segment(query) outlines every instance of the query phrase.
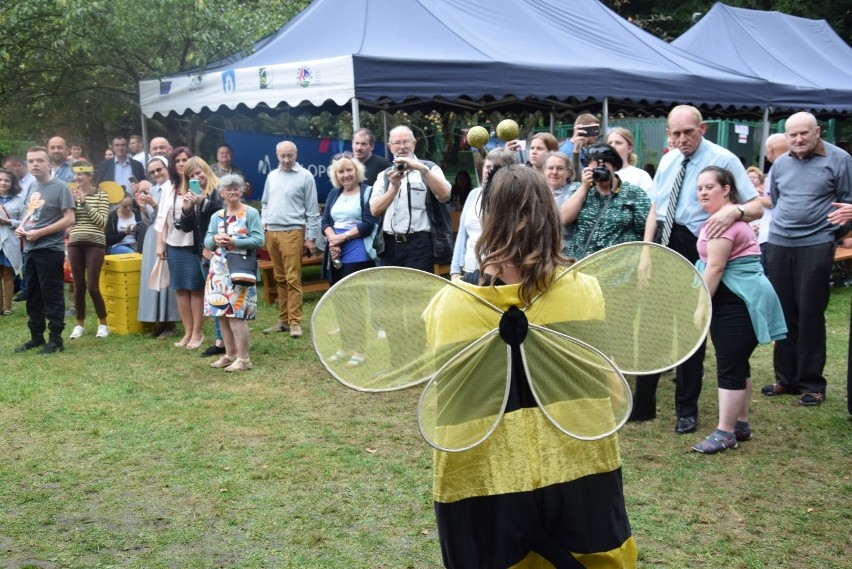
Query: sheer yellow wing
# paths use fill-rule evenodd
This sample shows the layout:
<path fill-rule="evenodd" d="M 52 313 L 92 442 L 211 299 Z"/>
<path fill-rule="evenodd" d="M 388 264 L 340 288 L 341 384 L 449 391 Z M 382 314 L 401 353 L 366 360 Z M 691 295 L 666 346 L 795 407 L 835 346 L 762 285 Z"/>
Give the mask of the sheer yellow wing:
<path fill-rule="evenodd" d="M 605 311 L 602 326 L 589 327 L 587 321 L 570 320 L 548 324 L 551 329 L 589 344 L 613 360 L 620 371 L 627 374 L 648 374 L 670 369 L 685 361 L 702 344 L 709 328 L 711 313 L 710 299 L 705 283 L 693 265 L 674 251 L 656 244 L 644 242 L 631 242 L 604 249 L 576 263 L 561 278 L 568 278 L 573 272 L 595 279 L 603 296 Z"/>
<path fill-rule="evenodd" d="M 469 286 L 452 283 L 435 275 L 412 269 L 397 267 L 378 267 L 359 271 L 336 283 L 317 304 L 311 320 L 311 335 L 315 350 L 322 364 L 334 378 L 348 387 L 359 391 L 376 392 L 404 389 L 427 381 L 448 361 L 469 344 L 495 328 L 500 316 L 499 310 L 474 295 Z M 465 301 L 467 309 L 464 316 L 443 319 L 439 327 L 437 320 L 427 318 L 428 314 L 437 310 L 451 313 L 459 298 L 478 300 L 472 304 Z"/>
<path fill-rule="evenodd" d="M 582 341 L 539 326 L 530 325 L 530 330 L 521 349 L 525 371 L 530 387 L 540 409 L 555 427 L 567 435 L 584 440 L 596 440 L 614 434 L 627 420 L 633 405 L 629 386 L 621 372 L 603 353 Z"/>
<path fill-rule="evenodd" d="M 509 348 L 499 335 L 496 329 L 464 348 L 442 366 L 426 386 L 418 406 L 418 425 L 423 438 L 436 449 L 451 452 L 468 450 L 486 440 L 498 425 L 505 411 L 510 385 L 511 373 Z"/>

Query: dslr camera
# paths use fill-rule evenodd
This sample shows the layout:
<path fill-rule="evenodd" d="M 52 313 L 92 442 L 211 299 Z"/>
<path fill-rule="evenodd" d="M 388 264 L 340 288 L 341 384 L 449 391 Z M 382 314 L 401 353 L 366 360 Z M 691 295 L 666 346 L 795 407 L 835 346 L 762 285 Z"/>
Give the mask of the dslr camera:
<path fill-rule="evenodd" d="M 611 180 L 611 175 L 609 170 L 603 165 L 600 165 L 592 169 L 592 177 L 595 182 L 605 182 Z"/>

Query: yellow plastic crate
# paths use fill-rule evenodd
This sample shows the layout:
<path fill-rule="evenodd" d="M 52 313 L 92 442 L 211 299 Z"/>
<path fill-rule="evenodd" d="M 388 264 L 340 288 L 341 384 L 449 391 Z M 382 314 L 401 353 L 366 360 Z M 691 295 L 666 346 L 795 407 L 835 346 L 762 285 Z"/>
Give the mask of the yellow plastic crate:
<path fill-rule="evenodd" d="M 112 321 L 108 316 L 107 321 L 111 333 L 121 335 L 125 335 L 142 333 L 144 330 L 143 324 L 137 321 L 132 323 L 126 324 Z"/>
<path fill-rule="evenodd" d="M 140 272 L 142 256 L 140 253 L 125 253 L 127 254 L 106 255 L 104 258 L 104 263 L 102 268 L 102 272 Z"/>
<path fill-rule="evenodd" d="M 140 278 L 140 272 L 113 272 L 115 271 L 105 272 L 102 271 L 100 275 L 99 283 L 102 290 L 106 285 L 123 286 L 127 286 L 139 288 Z"/>
<path fill-rule="evenodd" d="M 108 296 L 123 299 L 133 300 L 134 302 L 138 302 L 139 292 L 139 283 L 119 285 L 115 284 L 107 284 L 100 280 L 99 287 L 101 292 L 104 297 Z"/>
<path fill-rule="evenodd" d="M 138 312 L 138 298 L 123 298 L 105 295 L 104 299 L 108 315 L 107 320 L 110 327 L 114 324 L 125 326 L 137 325 L 141 328 L 142 324 L 138 322 L 137 318 Z"/>

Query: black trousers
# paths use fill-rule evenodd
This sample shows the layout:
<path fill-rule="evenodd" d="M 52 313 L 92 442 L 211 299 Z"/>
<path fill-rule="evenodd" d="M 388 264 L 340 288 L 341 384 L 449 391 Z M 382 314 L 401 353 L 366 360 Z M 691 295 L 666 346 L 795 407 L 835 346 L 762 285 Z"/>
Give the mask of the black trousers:
<path fill-rule="evenodd" d="M 677 417 L 698 416 L 698 400 L 701 392 L 706 346 L 705 340 L 692 356 L 676 369 L 675 411 Z M 656 392 L 661 374 L 637 376 L 634 397 L 634 407 L 633 416 L 639 419 L 647 419 L 656 416 Z M 682 255 L 693 264 L 698 259 L 697 238 L 685 225 L 673 225 L 668 247 Z M 658 227 L 657 235 L 654 240 L 658 243 L 662 227 Z"/>
<path fill-rule="evenodd" d="M 49 337 L 51 341 L 61 344 L 63 331 L 65 326 L 64 267 L 65 253 L 61 251 L 36 249 L 27 252 L 24 268 L 24 277 L 27 288 L 27 297 L 26 306 L 29 319 L 28 326 L 33 340 L 43 340 L 45 330 L 49 328 Z"/>
<path fill-rule="evenodd" d="M 373 321 L 387 331 L 390 362 L 390 368 L 401 369 L 407 366 L 418 368 L 417 357 L 423 355 L 427 341 L 419 309 L 415 311 L 404 305 L 389 304 L 385 303 L 380 310 L 375 311 L 380 315 Z M 379 259 L 379 266 L 395 266 L 412 268 L 432 273 L 434 266 L 431 232 L 417 232 L 405 235 L 405 241 L 399 242 L 391 235 L 385 234 L 385 250 Z"/>
<path fill-rule="evenodd" d="M 431 233 L 423 231 L 409 234 L 405 236 L 406 242 L 397 242 L 392 235 L 385 234 L 385 250 L 379 259 L 379 266 L 396 266 L 413 268 L 432 273 L 434 266 Z"/>
<path fill-rule="evenodd" d="M 769 278 L 779 298 L 788 329 L 786 338 L 775 342 L 773 357 L 776 381 L 792 391 L 826 393 L 826 379 L 823 375 L 826 359 L 826 334 L 825 313 L 830 297 L 830 279 L 833 262 L 834 244 L 830 242 L 817 245 L 798 247 L 790 247 L 768 244 L 766 251 Z"/>

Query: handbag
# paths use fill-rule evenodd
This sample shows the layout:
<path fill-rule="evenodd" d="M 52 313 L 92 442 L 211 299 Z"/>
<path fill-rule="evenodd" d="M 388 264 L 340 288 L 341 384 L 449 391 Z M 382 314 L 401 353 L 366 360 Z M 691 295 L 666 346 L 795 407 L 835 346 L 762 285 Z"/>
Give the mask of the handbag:
<path fill-rule="evenodd" d="M 248 286 L 256 285 L 257 279 L 258 262 L 257 257 L 254 253 L 248 253 L 226 252 L 225 257 L 232 283 L 235 285 Z"/>
<path fill-rule="evenodd" d="M 430 228 L 432 240 L 434 263 L 443 264 L 450 263 L 452 259 L 454 246 L 453 241 L 453 229 L 449 211 L 446 205 L 438 200 L 431 191 L 427 191 L 426 200 L 426 209 L 430 224 Z"/>
<path fill-rule="evenodd" d="M 248 286 L 254 286 L 257 282 L 258 260 L 254 251 L 242 253 L 233 251 L 229 251 L 225 253 L 225 260 L 231 280 L 233 285 Z M 224 223 L 224 233 L 228 234 L 228 218 L 227 213 L 223 211 Z"/>

